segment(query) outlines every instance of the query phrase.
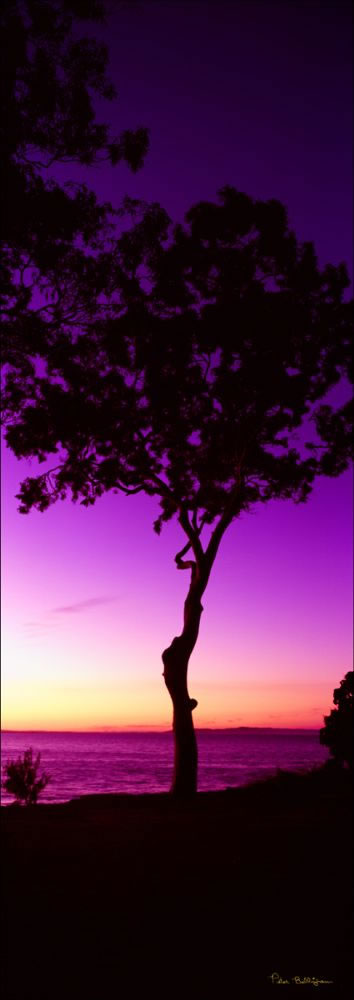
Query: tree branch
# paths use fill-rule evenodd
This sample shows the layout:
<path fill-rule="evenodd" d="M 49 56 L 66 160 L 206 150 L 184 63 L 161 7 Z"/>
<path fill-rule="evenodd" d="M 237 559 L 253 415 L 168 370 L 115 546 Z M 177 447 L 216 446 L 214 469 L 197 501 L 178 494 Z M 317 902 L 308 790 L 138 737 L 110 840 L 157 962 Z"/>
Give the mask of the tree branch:
<path fill-rule="evenodd" d="M 136 494 L 144 490 L 144 485 L 140 485 L 136 487 L 132 488 L 129 488 L 120 483 L 116 483 L 116 487 L 121 490 L 126 494 L 124 495 L 131 495 Z"/>
<path fill-rule="evenodd" d="M 229 499 L 223 512 L 212 534 L 205 553 L 205 558 L 207 566 L 208 577 L 213 564 L 222 538 L 227 528 L 235 515 L 235 503 L 240 487 L 240 476 L 230 492 Z"/>
<path fill-rule="evenodd" d="M 184 560 L 183 557 L 191 548 L 191 542 L 187 542 L 185 546 L 177 553 L 175 557 L 175 561 L 177 565 L 177 569 L 188 569 L 188 568 L 192 569 L 192 575 L 196 565 L 195 560 Z"/>
<path fill-rule="evenodd" d="M 189 518 L 188 511 L 182 503 L 178 506 L 180 507 L 179 522 L 189 540 L 190 546 L 193 550 L 199 570 L 202 566 L 204 561 L 204 552 L 199 537 L 199 532 L 193 528 Z"/>

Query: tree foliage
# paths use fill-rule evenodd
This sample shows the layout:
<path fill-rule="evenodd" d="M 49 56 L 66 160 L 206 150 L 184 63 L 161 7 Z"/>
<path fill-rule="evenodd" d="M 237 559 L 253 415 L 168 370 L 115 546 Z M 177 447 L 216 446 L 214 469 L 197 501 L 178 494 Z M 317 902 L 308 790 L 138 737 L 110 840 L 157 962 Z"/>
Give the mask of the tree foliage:
<path fill-rule="evenodd" d="M 24 751 L 23 759 L 20 755 L 16 761 L 8 761 L 5 767 L 5 778 L 3 782 L 3 788 L 9 793 L 15 796 L 16 802 L 23 802 L 27 805 L 36 804 L 38 797 L 51 779 L 49 775 L 43 772 L 41 776 L 37 777 L 38 770 L 40 762 L 40 752 L 34 760 L 32 746 L 26 751 Z"/>
<path fill-rule="evenodd" d="M 39 353 L 46 368 L 23 379 L 10 370 L 3 402 L 9 421 L 6 440 L 16 454 L 45 460 L 50 453 L 59 454 L 53 470 L 25 480 L 20 491 L 20 510 L 24 513 L 35 507 L 42 510 L 67 493 L 87 506 L 108 489 L 159 495 L 161 511 L 154 528 L 160 532 L 163 522 L 177 515 L 196 554 L 203 525 L 229 521 L 255 503 L 281 497 L 305 501 L 318 474 L 337 475 L 346 468 L 351 453 L 350 432 L 351 404 L 335 405 L 325 400 L 329 391 L 349 375 L 351 304 L 344 300 L 348 281 L 345 266 L 319 268 L 312 244 L 301 244 L 289 228 L 285 208 L 277 201 L 259 202 L 227 186 L 220 193 L 218 203 L 199 203 L 188 212 L 184 225 L 172 227 L 160 206 L 127 206 L 139 216 L 93 267 L 93 299 L 97 289 L 97 268 L 105 266 L 106 295 L 99 300 L 95 314 L 84 304 L 65 317 L 65 287 L 62 292 L 61 321 L 55 324 L 49 308 L 42 313 L 43 336 Z"/>
<path fill-rule="evenodd" d="M 354 685 L 354 671 L 349 671 L 340 682 L 340 687 L 334 690 L 333 697 L 335 708 L 331 710 L 329 715 L 324 717 L 325 726 L 320 731 L 320 743 L 328 747 L 335 762 L 341 765 L 346 764 L 353 770 L 353 740 L 354 726 L 353 707 Z"/>
<path fill-rule="evenodd" d="M 59 304 L 64 294 L 67 309 L 89 303 L 84 291 L 86 282 L 92 280 L 98 249 L 107 230 L 111 210 L 109 204 L 101 205 L 84 183 L 60 183 L 56 178 L 57 164 L 76 163 L 86 167 L 107 159 L 114 165 L 123 160 L 135 171 L 142 165 L 148 144 L 148 131 L 142 128 L 112 136 L 107 125 L 97 119 L 96 98 L 113 100 L 115 92 L 106 72 L 108 54 L 105 46 L 79 34 L 80 21 L 98 21 L 104 17 L 103 3 L 95 0 L 3 0 L 0 13 L 2 33 L 1 211 L 2 227 L 2 298 L 4 362 L 8 361 L 26 375 L 31 369 L 30 357 L 41 352 L 46 333 L 49 303 L 53 326 L 59 323 Z M 101 269 L 98 282 L 104 286 Z"/>

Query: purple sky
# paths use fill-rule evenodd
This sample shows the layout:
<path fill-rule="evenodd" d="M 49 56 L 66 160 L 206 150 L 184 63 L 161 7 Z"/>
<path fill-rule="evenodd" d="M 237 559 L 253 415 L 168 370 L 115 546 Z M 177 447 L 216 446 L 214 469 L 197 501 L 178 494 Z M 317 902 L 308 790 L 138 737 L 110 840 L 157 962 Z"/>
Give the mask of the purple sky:
<path fill-rule="evenodd" d="M 114 131 L 146 124 L 151 130 L 151 145 L 145 168 L 134 178 L 126 168 L 103 166 L 84 175 L 101 197 L 118 205 L 124 194 L 159 201 L 177 220 L 194 201 L 215 197 L 218 188 L 228 183 L 258 198 L 278 198 L 287 205 L 291 224 L 301 239 L 313 239 L 321 262 L 351 262 L 351 57 L 349 3 L 192 2 L 142 3 L 114 9 L 107 27 L 97 33 L 110 41 L 112 75 L 119 91 L 119 102 L 104 109 Z M 151 528 L 157 505 L 151 498 L 107 495 L 91 509 L 61 502 L 44 514 L 18 515 L 14 493 L 31 466 L 6 453 L 3 465 L 3 728 L 169 727 L 171 715 L 170 702 L 162 680 L 161 651 L 180 630 L 187 575 L 176 572 L 172 558 L 183 542 L 178 525 L 168 525 L 159 539 Z M 190 694 L 198 699 L 195 725 L 318 726 L 331 704 L 333 688 L 351 666 L 351 478 L 348 472 L 337 480 L 319 480 L 307 506 L 277 501 L 232 524 L 218 557 L 205 597 L 200 637 L 190 665 Z"/>

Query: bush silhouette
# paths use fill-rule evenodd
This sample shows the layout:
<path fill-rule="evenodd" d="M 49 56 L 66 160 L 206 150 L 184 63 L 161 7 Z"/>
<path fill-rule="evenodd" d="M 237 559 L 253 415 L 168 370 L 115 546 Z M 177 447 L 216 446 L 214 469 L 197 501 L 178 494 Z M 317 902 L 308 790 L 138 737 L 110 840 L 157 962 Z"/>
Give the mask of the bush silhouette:
<path fill-rule="evenodd" d="M 23 801 L 27 805 L 36 804 L 38 797 L 50 780 L 50 775 L 43 772 L 41 776 L 37 778 L 37 774 L 40 762 L 40 752 L 34 760 L 32 746 L 24 752 L 23 759 L 20 755 L 16 761 L 8 761 L 5 767 L 5 779 L 3 782 L 3 788 L 9 793 L 14 795 L 17 802 Z"/>
<path fill-rule="evenodd" d="M 354 682 L 354 671 L 349 671 L 340 683 L 340 687 L 334 690 L 333 701 L 337 707 L 331 710 L 330 714 L 324 717 L 325 727 L 320 730 L 320 743 L 328 747 L 335 763 L 342 767 L 345 763 L 352 771 L 353 767 L 353 704 Z"/>

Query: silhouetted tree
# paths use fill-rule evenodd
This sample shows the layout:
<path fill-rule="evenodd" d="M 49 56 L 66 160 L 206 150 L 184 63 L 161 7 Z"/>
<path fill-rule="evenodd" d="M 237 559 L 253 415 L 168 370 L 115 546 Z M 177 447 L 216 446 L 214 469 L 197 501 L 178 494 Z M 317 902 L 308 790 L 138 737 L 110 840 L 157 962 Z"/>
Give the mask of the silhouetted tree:
<path fill-rule="evenodd" d="M 353 706 L 354 684 L 354 671 L 349 671 L 340 682 L 340 687 L 333 691 L 333 701 L 336 708 L 332 709 L 329 715 L 324 717 L 325 727 L 320 730 L 320 743 L 328 747 L 335 762 L 341 766 L 346 763 L 353 770 L 353 739 L 354 725 Z"/>
<path fill-rule="evenodd" d="M 74 330 L 70 317 L 56 329 L 45 330 L 39 351 L 46 373 L 33 372 L 21 378 L 10 370 L 4 395 L 8 444 L 18 457 L 36 456 L 41 462 L 57 451 L 54 467 L 24 480 L 19 495 L 22 514 L 34 507 L 41 511 L 66 494 L 88 506 L 107 490 L 132 494 L 142 491 L 160 498 L 160 512 L 154 526 L 159 533 L 164 522 L 176 516 L 186 539 L 176 557 L 176 568 L 191 572 L 181 632 L 163 652 L 164 679 L 172 700 L 175 743 L 174 793 L 194 793 L 197 779 L 197 751 L 192 715 L 197 703 L 187 692 L 187 666 L 198 636 L 204 593 L 221 540 L 232 521 L 258 503 L 274 499 L 307 500 L 317 475 L 337 476 L 347 467 L 350 453 L 350 404 L 336 405 L 328 399 L 328 392 L 348 375 L 351 305 L 344 300 L 348 281 L 345 265 L 319 267 L 312 243 L 300 244 L 288 225 L 285 208 L 277 201 L 258 202 L 228 186 L 220 192 L 218 203 L 199 203 L 187 213 L 185 224 L 170 228 L 168 217 L 158 205 L 143 208 L 133 201 L 126 206 L 135 217 L 132 228 L 119 237 L 107 256 L 110 290 L 97 313 L 83 308 Z"/>
<path fill-rule="evenodd" d="M 57 332 L 65 318 L 73 320 L 84 309 L 91 308 L 105 289 L 105 270 L 101 260 L 102 240 L 107 238 L 111 206 L 99 204 L 94 193 L 84 184 L 59 183 L 54 174 L 58 164 L 77 163 L 87 167 L 106 158 L 114 165 L 123 160 L 135 171 L 142 165 L 148 144 L 148 131 L 143 128 L 111 136 L 108 127 L 97 119 L 94 103 L 96 97 L 113 100 L 116 91 L 106 76 L 107 48 L 88 37 L 78 37 L 79 20 L 98 21 L 104 17 L 104 5 L 98 0 L 4 0 L 0 11 L 2 42 L 1 82 L 1 246 L 2 252 L 1 293 L 3 317 L 3 362 L 8 361 L 26 376 L 32 369 L 31 355 L 40 353 L 43 339 L 48 335 L 49 323 Z"/>
<path fill-rule="evenodd" d="M 9 793 L 15 796 L 17 803 L 22 801 L 27 805 L 36 804 L 38 797 L 51 779 L 47 773 L 43 772 L 41 776 L 37 777 L 38 770 L 40 762 L 40 752 L 34 760 L 32 746 L 26 751 L 24 751 L 23 759 L 20 755 L 16 761 L 8 761 L 5 767 L 5 778 L 2 784 L 4 789 Z"/>

